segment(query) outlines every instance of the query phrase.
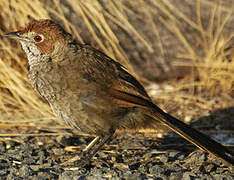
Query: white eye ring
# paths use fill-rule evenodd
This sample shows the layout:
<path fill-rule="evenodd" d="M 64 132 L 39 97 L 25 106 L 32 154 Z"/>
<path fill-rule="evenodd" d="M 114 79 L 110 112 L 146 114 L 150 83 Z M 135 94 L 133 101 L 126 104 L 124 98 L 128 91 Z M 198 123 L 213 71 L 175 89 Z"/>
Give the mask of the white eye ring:
<path fill-rule="evenodd" d="M 44 36 L 42 35 L 35 35 L 33 38 L 33 40 L 37 43 L 39 43 L 43 41 L 44 40 Z"/>

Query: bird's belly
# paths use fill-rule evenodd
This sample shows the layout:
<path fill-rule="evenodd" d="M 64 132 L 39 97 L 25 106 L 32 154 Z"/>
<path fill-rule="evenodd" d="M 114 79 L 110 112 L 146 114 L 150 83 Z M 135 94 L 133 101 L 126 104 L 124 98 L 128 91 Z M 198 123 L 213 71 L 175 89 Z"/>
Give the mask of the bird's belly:
<path fill-rule="evenodd" d="M 104 102 L 100 102 L 100 100 L 95 97 L 97 95 L 83 96 L 79 93 L 68 93 L 60 98 L 60 99 L 50 103 L 50 105 L 55 115 L 66 122 L 70 126 L 71 126 L 75 134 L 77 130 L 88 134 L 93 134 L 101 136 L 108 134 L 111 130 L 115 128 L 119 119 L 112 116 L 112 108 L 108 109 Z"/>

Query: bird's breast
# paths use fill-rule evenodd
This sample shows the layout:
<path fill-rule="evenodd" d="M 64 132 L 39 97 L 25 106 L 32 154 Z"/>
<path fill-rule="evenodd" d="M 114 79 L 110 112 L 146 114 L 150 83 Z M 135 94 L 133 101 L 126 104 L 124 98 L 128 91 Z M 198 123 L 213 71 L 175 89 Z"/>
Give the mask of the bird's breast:
<path fill-rule="evenodd" d="M 62 93 L 63 90 L 66 89 L 67 85 L 66 80 L 62 71 L 60 71 L 48 63 L 49 64 L 42 64 L 39 66 L 30 67 L 29 75 L 29 79 L 32 84 L 33 88 L 37 91 L 39 95 L 45 99 L 50 103 L 52 103 L 59 100 L 63 94 Z"/>

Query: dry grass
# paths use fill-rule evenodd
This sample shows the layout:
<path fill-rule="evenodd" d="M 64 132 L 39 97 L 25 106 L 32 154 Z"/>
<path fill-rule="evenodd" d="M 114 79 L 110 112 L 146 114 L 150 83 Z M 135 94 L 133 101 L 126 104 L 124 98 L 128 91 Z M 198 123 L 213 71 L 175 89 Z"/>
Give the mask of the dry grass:
<path fill-rule="evenodd" d="M 208 27 L 205 29 L 201 20 L 201 16 L 200 1 L 197 1 L 197 24 L 195 24 L 191 21 L 187 19 L 186 20 L 192 26 L 199 31 L 200 35 L 198 39 L 199 46 L 201 46 L 203 56 L 201 56 L 195 53 L 191 47 L 190 47 L 188 42 L 184 42 L 190 54 L 181 54 L 177 56 L 181 58 L 187 57 L 192 60 L 192 64 L 189 62 L 182 64 L 182 65 L 194 67 L 197 71 L 199 80 L 200 81 L 193 85 L 196 86 L 199 93 L 206 91 L 209 91 L 209 96 L 214 96 L 220 93 L 224 92 L 233 91 L 234 85 L 234 80 L 233 76 L 234 70 L 234 59 L 233 55 L 234 49 L 234 34 L 233 30 L 228 36 L 223 36 L 223 31 L 227 22 L 234 14 L 234 9 L 228 11 L 224 14 L 222 10 L 222 6 L 221 2 L 216 4 L 211 4 L 214 6 L 211 10 L 210 18 L 208 23 Z M 181 13 L 181 17 L 185 19 L 186 18 Z"/>
<path fill-rule="evenodd" d="M 192 67 L 191 77 L 188 78 L 192 81 L 188 81 L 180 82 L 180 84 L 176 84 L 176 88 L 167 92 L 159 97 L 160 98 L 169 100 L 173 99 L 176 101 L 183 103 L 184 99 L 186 99 L 202 108 L 212 110 L 212 109 L 215 102 L 211 99 L 218 96 L 224 96 L 227 101 L 223 101 L 221 106 L 224 107 L 230 106 L 230 101 L 233 106 L 234 82 L 234 31 L 232 30 L 227 34 L 223 33 L 227 23 L 234 15 L 234 9 L 230 7 L 230 9 L 224 7 L 221 1 L 213 2 L 196 0 L 196 21 L 192 20 L 191 17 L 186 16 L 182 11 L 178 9 L 169 1 L 152 1 L 152 3 L 162 11 L 163 11 L 166 18 L 159 15 L 148 5 L 149 13 L 157 15 L 160 22 L 164 24 L 184 46 L 184 49 L 180 52 L 176 53 L 176 57 L 180 59 L 185 59 L 187 60 L 180 63 L 177 62 L 173 64 L 176 66 Z M 181 31 L 181 21 L 185 22 L 192 28 L 198 32 L 198 35 L 192 38 L 197 39 L 196 46 L 187 40 L 185 36 Z M 201 11 L 201 6 L 208 5 L 210 9 L 209 20 L 208 24 L 204 27 L 205 22 L 202 22 Z M 188 93 L 184 92 L 185 88 Z"/>
<path fill-rule="evenodd" d="M 180 101 L 185 97 L 195 103 L 205 91 L 206 96 L 213 97 L 222 94 L 229 95 L 233 93 L 234 83 L 234 64 L 233 53 L 234 49 L 233 44 L 234 33 L 232 31 L 227 35 L 223 35 L 223 30 L 230 17 L 233 16 L 233 10 L 228 8 L 224 8 L 221 3 L 213 3 L 205 0 L 201 2 L 197 0 L 197 8 L 196 21 L 193 20 L 178 9 L 169 1 L 156 1 L 152 0 L 147 3 L 143 0 L 136 2 L 133 1 L 129 2 L 130 6 L 126 5 L 124 0 L 114 1 L 105 0 L 99 1 L 79 1 L 67 0 L 68 6 L 72 7 L 73 14 L 79 15 L 92 38 L 99 48 L 107 54 L 127 66 L 130 72 L 137 75 L 128 60 L 126 51 L 121 46 L 117 37 L 112 27 L 116 26 L 128 32 L 129 36 L 133 37 L 139 41 L 145 48 L 147 52 L 154 52 L 152 46 L 131 22 L 129 21 L 128 16 L 135 17 L 141 19 L 147 18 L 151 22 L 152 28 L 159 45 L 160 50 L 160 54 L 165 55 L 165 50 L 157 26 L 153 19 L 156 17 L 174 36 L 178 40 L 183 44 L 184 49 L 176 54 L 178 58 L 186 59 L 186 62 L 174 64 L 180 66 L 193 67 L 189 80 L 177 85 L 173 92 L 176 101 Z M 16 122 L 25 123 L 29 122 L 38 123 L 46 123 L 54 118 L 48 106 L 35 94 L 27 80 L 27 67 L 26 58 L 19 45 L 12 41 L 2 37 L 0 44 L 0 111 L 1 115 L 0 120 L 3 123 L 10 122 L 14 123 Z M 68 16 L 70 10 L 61 5 L 59 0 L 49 1 L 45 5 L 43 1 L 35 0 L 31 0 L 19 1 L 0 1 L 1 19 L 1 25 L 0 34 L 10 31 L 16 30 L 18 26 L 23 26 L 33 19 L 50 18 L 52 17 L 63 23 L 66 30 L 70 32 L 81 42 L 85 42 L 76 25 Z M 197 52 L 181 31 L 181 19 L 191 28 L 198 32 L 197 42 L 202 52 Z M 207 28 L 204 28 L 201 18 L 200 7 L 205 4 L 212 8 Z M 134 11 L 140 6 L 142 10 L 142 14 L 138 14 Z M 166 99 L 171 97 L 165 93 L 162 97 Z M 161 14 L 157 13 L 156 8 L 160 10 Z M 188 89 L 187 94 L 183 89 Z M 193 91 L 191 96 L 191 88 Z M 199 101 L 205 101 L 204 99 Z"/>

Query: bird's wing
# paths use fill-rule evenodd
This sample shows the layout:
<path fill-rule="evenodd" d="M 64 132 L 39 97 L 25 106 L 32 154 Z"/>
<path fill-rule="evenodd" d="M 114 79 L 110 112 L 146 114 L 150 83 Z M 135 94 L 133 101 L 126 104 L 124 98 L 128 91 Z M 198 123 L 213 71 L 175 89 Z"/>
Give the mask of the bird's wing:
<path fill-rule="evenodd" d="M 90 79 L 93 79 L 93 82 L 96 81 L 96 83 L 102 86 L 106 86 L 105 88 L 109 89 L 110 93 L 110 94 L 120 92 L 125 92 L 126 94 L 130 94 L 137 97 L 140 97 L 151 102 L 151 100 L 144 88 L 131 74 L 127 72 L 126 68 L 103 53 L 91 47 L 86 45 L 85 48 L 85 54 L 90 54 L 82 56 L 90 59 L 85 62 L 90 64 L 85 64 L 84 71 L 88 71 L 87 76 L 90 76 Z M 124 96 L 125 101 L 127 101 L 129 96 Z M 138 104 L 137 102 L 134 103 Z"/>

